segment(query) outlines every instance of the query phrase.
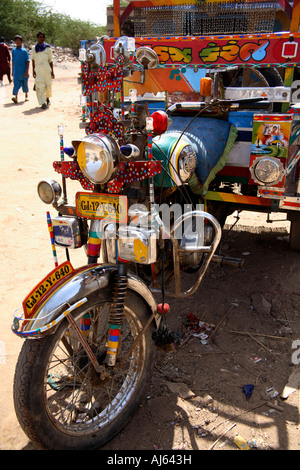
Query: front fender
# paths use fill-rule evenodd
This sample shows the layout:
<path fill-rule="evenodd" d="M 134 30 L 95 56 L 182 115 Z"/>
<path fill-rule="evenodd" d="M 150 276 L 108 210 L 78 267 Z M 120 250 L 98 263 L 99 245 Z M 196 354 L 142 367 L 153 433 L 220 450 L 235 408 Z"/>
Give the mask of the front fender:
<path fill-rule="evenodd" d="M 50 296 L 43 300 L 37 308 L 33 317 L 29 319 L 15 317 L 14 323 L 12 327 L 13 331 L 18 335 L 24 337 L 37 337 L 54 332 L 58 324 L 68 315 L 82 305 L 85 304 L 87 309 L 95 305 L 95 301 L 106 302 L 111 302 L 112 296 L 113 275 L 116 271 L 116 266 L 105 265 L 93 266 L 74 272 L 69 278 L 67 282 L 57 287 L 52 291 Z M 128 273 L 128 288 L 138 294 L 149 307 L 151 313 L 156 314 L 156 310 L 157 304 L 151 292 L 144 282 L 138 277 L 131 273 Z"/>

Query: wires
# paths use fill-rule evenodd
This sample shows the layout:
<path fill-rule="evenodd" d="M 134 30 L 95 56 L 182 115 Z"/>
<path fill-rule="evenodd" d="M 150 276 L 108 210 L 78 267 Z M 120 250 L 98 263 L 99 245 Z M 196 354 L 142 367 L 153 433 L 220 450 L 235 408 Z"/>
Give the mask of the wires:
<path fill-rule="evenodd" d="M 152 142 L 161 152 L 165 157 L 168 163 L 167 167 L 168 166 L 171 165 L 174 171 L 178 176 L 178 172 L 177 170 L 171 162 L 171 159 L 174 152 L 179 142 L 180 141 L 187 130 L 189 128 L 196 118 L 198 118 L 201 113 L 211 106 L 208 104 L 200 110 L 191 120 L 182 131 L 176 143 L 171 152 L 169 157 L 166 155 L 156 142 Z M 163 185 L 165 178 L 166 174 L 171 178 L 175 186 L 179 189 L 181 194 L 184 199 L 185 197 L 183 194 L 182 188 L 179 187 L 174 180 L 166 168 L 163 167 L 164 171 L 164 172 L 160 188 L 160 200 L 159 198 L 160 205 L 162 200 L 162 195 Z M 186 190 L 185 186 L 183 184 L 183 187 L 186 193 L 186 198 L 187 196 L 186 202 L 190 203 L 193 207 L 193 202 L 190 197 L 190 196 Z"/>

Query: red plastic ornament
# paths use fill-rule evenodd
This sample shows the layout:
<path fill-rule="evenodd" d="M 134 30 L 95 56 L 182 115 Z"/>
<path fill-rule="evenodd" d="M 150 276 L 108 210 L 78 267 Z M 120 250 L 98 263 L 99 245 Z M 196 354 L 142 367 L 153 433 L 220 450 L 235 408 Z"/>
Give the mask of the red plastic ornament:
<path fill-rule="evenodd" d="M 164 133 L 168 128 L 168 118 L 167 114 L 163 111 L 155 111 L 151 116 L 153 119 L 153 133 L 156 134 L 160 135 Z"/>
<path fill-rule="evenodd" d="M 165 303 L 161 303 L 157 305 L 157 313 L 160 315 L 166 315 L 168 312 L 169 314 L 170 308 L 169 304 Z"/>

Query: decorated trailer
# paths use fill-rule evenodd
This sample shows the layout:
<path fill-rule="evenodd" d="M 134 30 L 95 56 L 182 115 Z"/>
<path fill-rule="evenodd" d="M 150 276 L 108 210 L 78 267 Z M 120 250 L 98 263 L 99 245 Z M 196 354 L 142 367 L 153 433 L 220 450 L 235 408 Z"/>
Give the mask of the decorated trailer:
<path fill-rule="evenodd" d="M 160 201 L 167 201 L 178 186 L 186 187 L 194 201 L 201 201 L 208 212 L 214 214 L 223 225 L 227 216 L 236 210 L 262 211 L 268 215 L 274 212 L 284 213 L 291 222 L 290 243 L 293 249 L 300 250 L 300 95 L 299 89 L 300 43 L 299 23 L 300 13 L 300 1 L 228 0 L 131 1 L 121 13 L 119 0 L 114 0 L 114 37 L 99 38 L 95 41 L 82 41 L 81 49 L 83 94 L 82 109 L 82 125 L 90 132 L 103 131 L 104 116 L 96 103 L 103 103 L 113 111 L 115 121 L 106 126 L 107 132 L 118 134 L 118 126 L 126 122 L 126 113 L 134 111 L 158 118 L 162 110 L 168 117 L 169 126 L 166 132 L 159 131 L 153 141 L 153 158 L 167 170 L 154 176 L 154 185 L 162 188 Z M 195 168 L 191 158 L 182 159 L 182 145 L 190 143 L 196 155 Z M 122 74 L 121 88 L 107 87 L 108 82 L 116 84 Z M 103 74 L 103 63 L 110 71 L 109 76 Z M 122 54 L 122 64 L 115 61 Z"/>

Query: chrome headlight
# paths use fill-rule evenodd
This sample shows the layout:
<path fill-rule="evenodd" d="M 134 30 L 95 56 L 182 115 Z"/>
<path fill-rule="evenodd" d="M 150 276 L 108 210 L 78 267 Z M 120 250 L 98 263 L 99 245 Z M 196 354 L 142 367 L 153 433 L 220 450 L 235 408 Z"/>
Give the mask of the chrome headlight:
<path fill-rule="evenodd" d="M 43 202 L 47 204 L 51 204 L 57 202 L 61 196 L 62 192 L 60 184 L 55 181 L 51 179 L 46 179 L 48 180 L 44 180 L 39 183 L 37 188 L 38 194 L 40 198 Z"/>
<path fill-rule="evenodd" d="M 87 178 L 94 183 L 106 183 L 115 177 L 120 153 L 119 147 L 116 141 L 111 136 L 102 134 L 92 134 L 85 137 L 80 141 L 71 142 L 77 153 L 77 158 L 80 169 Z"/>
<path fill-rule="evenodd" d="M 197 165 L 197 159 L 196 154 L 191 145 L 187 145 L 183 147 L 183 148 L 180 152 L 178 160 L 178 173 L 180 178 L 183 183 L 187 182 L 191 177 Z"/>
<path fill-rule="evenodd" d="M 153 151 L 155 158 L 164 162 L 168 166 L 169 176 L 172 181 L 172 184 L 180 186 L 186 183 L 192 176 L 197 166 L 198 161 L 195 147 L 189 138 L 181 135 L 181 133 L 176 131 L 167 132 L 160 136 L 153 137 L 154 148 L 153 146 Z"/>
<path fill-rule="evenodd" d="M 264 185 L 277 184 L 281 180 L 284 174 L 284 169 L 283 165 L 281 161 L 275 158 L 269 157 L 258 157 L 253 163 L 251 169 L 251 173 L 254 180 L 259 184 L 266 184 Z"/>

